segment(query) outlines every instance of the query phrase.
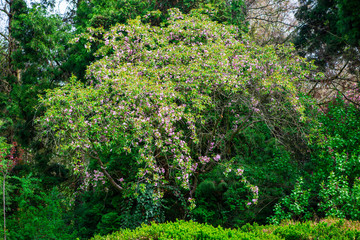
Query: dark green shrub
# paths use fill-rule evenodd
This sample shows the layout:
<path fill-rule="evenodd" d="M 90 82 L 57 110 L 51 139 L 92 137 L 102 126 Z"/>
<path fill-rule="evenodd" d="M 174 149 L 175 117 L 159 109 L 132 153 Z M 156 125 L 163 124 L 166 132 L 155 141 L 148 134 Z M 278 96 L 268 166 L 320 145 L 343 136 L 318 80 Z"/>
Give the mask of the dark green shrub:
<path fill-rule="evenodd" d="M 217 168 L 200 178 L 198 187 L 196 191 L 196 196 L 197 206 L 192 212 L 194 220 L 202 223 L 206 223 L 216 226 L 220 225 L 224 227 L 237 227 L 250 222 L 257 222 L 265 225 L 267 217 L 273 213 L 273 209 L 278 200 L 290 193 L 293 188 L 296 181 L 300 175 L 300 169 L 294 156 L 278 143 L 264 123 L 261 122 L 254 125 L 254 128 L 248 129 L 234 139 L 234 143 L 232 147 L 232 154 L 234 154 L 233 163 L 234 168 L 244 169 L 244 175 L 250 182 L 258 187 L 258 199 L 257 204 L 252 204 L 248 206 L 247 203 L 253 200 L 248 198 L 249 192 L 232 171 L 225 177 L 221 168 Z"/>
<path fill-rule="evenodd" d="M 9 232 L 9 239 L 27 240 L 28 239 L 73 239 L 76 237 L 76 233 L 71 228 L 70 222 L 66 221 L 66 213 L 69 208 L 69 203 L 64 196 L 60 193 L 58 189 L 54 188 L 48 192 L 43 192 L 40 186 L 40 180 L 31 176 L 20 178 L 16 177 L 12 177 L 19 182 L 19 187 L 16 195 L 13 199 L 16 204 L 16 209 L 9 218 L 8 224 Z"/>

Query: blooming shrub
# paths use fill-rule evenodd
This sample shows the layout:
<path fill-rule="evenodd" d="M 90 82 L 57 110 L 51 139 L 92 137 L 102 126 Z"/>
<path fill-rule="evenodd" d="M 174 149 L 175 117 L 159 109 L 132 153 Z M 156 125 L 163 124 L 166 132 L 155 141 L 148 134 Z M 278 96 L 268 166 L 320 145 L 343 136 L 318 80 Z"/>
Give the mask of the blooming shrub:
<path fill-rule="evenodd" d="M 222 163 L 226 170 L 224 174 L 236 170 L 239 176 L 243 173 L 232 168 L 231 160 L 234 156 L 231 152 L 233 140 L 240 132 L 258 122 L 265 122 L 274 135 L 281 137 L 282 129 L 291 126 L 300 126 L 299 121 L 305 120 L 304 108 L 296 92 L 301 82 L 309 73 L 311 65 L 296 55 L 292 46 L 269 46 L 261 47 L 243 37 L 236 27 L 219 24 L 196 11 L 184 16 L 175 8 L 169 11 L 169 18 L 163 27 L 154 27 L 144 23 L 139 18 L 129 21 L 127 25 L 117 25 L 107 32 L 91 29 L 88 34 L 80 36 L 94 42 L 94 35 L 103 34 L 103 47 L 97 52 L 99 60 L 90 65 L 87 71 L 89 85 L 84 85 L 74 79 L 64 87 L 49 91 L 42 102 L 46 109 L 45 115 L 38 120 L 44 139 L 53 141 L 59 151 L 70 155 L 75 168 L 80 171 L 96 160 L 98 170 L 103 172 L 112 185 L 119 190 L 132 189 L 140 184 L 150 183 L 155 186 L 154 199 L 161 198 L 168 184 L 187 192 L 191 204 L 196 187 L 199 174 L 207 172 Z M 109 169 L 114 162 L 109 160 L 117 156 L 116 164 L 129 166 L 120 157 L 128 154 L 133 154 L 132 166 L 112 173 Z M 257 199 L 258 190 L 244 179 L 254 194 L 251 199 Z M 132 176 L 125 175 L 129 170 L 137 172 Z"/>

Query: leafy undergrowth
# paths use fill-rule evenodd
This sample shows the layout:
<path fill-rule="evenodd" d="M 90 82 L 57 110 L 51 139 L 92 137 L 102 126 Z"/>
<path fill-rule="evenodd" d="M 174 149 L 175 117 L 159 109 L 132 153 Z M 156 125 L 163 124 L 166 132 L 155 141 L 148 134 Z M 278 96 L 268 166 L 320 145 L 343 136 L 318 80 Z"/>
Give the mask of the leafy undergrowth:
<path fill-rule="evenodd" d="M 248 224 L 238 229 L 225 229 L 221 227 L 215 227 L 190 221 L 179 221 L 170 223 L 145 225 L 134 230 L 125 229 L 106 236 L 96 236 L 91 240 L 95 240 L 136 239 L 147 240 L 176 239 L 221 239 L 247 239 L 251 240 L 262 239 L 294 239 L 298 240 L 313 239 L 360 239 L 360 222 L 335 219 L 326 219 L 316 223 L 308 221 L 303 223 L 295 222 L 287 222 L 280 225 L 271 225 L 261 226 Z"/>

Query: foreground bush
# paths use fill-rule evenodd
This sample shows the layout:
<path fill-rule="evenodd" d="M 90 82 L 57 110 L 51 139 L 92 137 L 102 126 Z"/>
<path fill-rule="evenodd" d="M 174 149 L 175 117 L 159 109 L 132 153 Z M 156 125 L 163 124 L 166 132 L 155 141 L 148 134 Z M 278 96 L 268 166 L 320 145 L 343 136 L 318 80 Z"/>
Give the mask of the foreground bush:
<path fill-rule="evenodd" d="M 144 225 L 134 230 L 125 229 L 106 236 L 95 236 L 92 240 L 137 239 L 360 239 L 360 223 L 345 220 L 331 219 L 326 219 L 317 223 L 311 222 L 297 223 L 289 222 L 283 225 L 273 225 L 261 226 L 248 224 L 238 229 L 226 229 L 219 227 L 216 228 L 209 225 L 193 222 L 179 221 L 171 223 L 160 224 Z"/>
<path fill-rule="evenodd" d="M 270 235 L 266 233 L 258 231 L 256 232 L 247 232 L 235 229 L 224 229 L 220 227 L 215 228 L 215 227 L 209 225 L 196 223 L 196 222 L 177 221 L 177 222 L 161 224 L 143 225 L 139 228 L 132 230 L 125 229 L 107 236 L 103 237 L 97 236 L 92 239 L 97 240 L 104 239 L 108 240 L 117 239 L 282 239 L 274 235 Z"/>

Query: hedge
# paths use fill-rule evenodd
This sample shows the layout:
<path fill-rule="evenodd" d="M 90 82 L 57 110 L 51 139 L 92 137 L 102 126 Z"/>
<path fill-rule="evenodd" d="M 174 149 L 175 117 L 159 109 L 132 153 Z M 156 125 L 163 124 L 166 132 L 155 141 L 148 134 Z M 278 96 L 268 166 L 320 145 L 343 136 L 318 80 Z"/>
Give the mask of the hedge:
<path fill-rule="evenodd" d="M 189 239 L 196 240 L 209 239 L 213 240 L 234 239 L 246 239 L 253 240 L 262 239 L 266 240 L 279 239 L 294 239 L 298 240 L 315 239 L 360 239 L 360 223 L 351 221 L 335 219 L 326 219 L 319 222 L 309 222 L 300 223 L 288 222 L 281 225 L 274 225 L 258 226 L 256 223 L 252 225 L 248 224 L 238 229 L 225 229 L 221 227 L 214 227 L 210 225 L 197 223 L 192 221 L 183 221 L 169 222 L 161 224 L 153 223 L 150 225 L 144 225 L 134 230 L 128 229 L 124 229 L 106 236 L 96 236 L 91 240 L 133 240 L 137 239 L 146 240 L 159 240 L 170 239 L 185 240 Z"/>

